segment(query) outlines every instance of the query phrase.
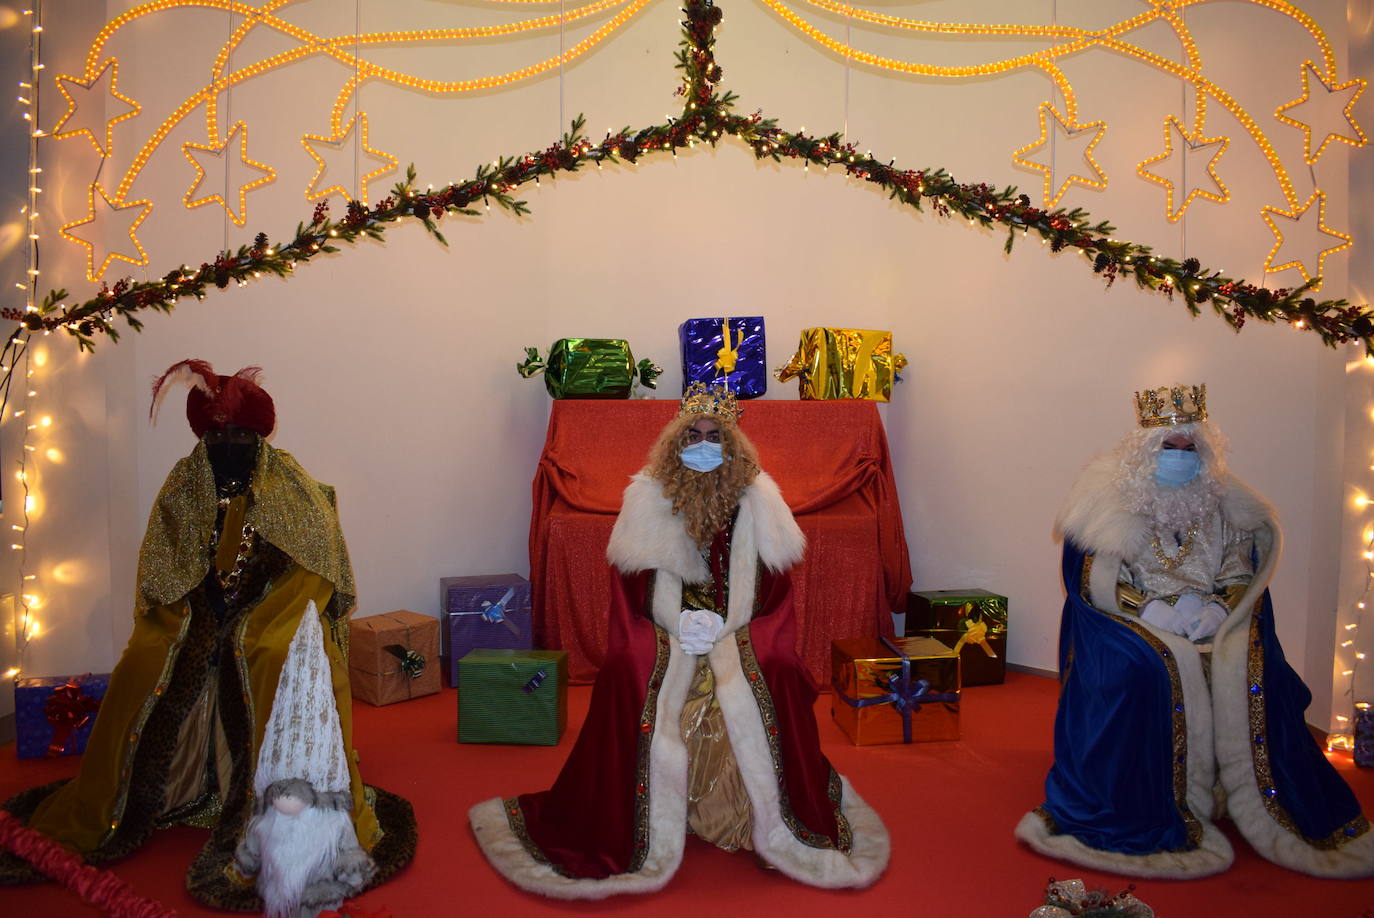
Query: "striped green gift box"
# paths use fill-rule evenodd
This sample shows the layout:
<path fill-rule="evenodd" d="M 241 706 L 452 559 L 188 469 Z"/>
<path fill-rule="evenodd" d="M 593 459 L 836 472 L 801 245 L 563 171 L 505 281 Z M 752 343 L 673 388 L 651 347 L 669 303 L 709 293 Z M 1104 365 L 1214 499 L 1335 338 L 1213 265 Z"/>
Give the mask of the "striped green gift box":
<path fill-rule="evenodd" d="M 565 728 L 568 669 L 566 651 L 510 649 L 475 649 L 463 656 L 458 662 L 458 743 L 557 745 Z"/>

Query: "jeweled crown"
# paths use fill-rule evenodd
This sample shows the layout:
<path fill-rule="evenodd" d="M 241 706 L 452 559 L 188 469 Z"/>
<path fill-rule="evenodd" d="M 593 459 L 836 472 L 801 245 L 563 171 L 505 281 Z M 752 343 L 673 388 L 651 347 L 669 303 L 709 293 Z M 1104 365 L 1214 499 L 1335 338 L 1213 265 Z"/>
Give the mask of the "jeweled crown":
<path fill-rule="evenodd" d="M 699 381 L 691 383 L 684 393 L 680 405 L 680 414 L 695 414 L 736 422 L 743 412 L 735 395 L 724 385 L 709 386 L 704 382 Z"/>
<path fill-rule="evenodd" d="M 1177 425 L 1207 420 L 1205 384 L 1195 385 L 1179 385 L 1136 392 L 1137 413 L 1140 426 L 1146 428 Z"/>

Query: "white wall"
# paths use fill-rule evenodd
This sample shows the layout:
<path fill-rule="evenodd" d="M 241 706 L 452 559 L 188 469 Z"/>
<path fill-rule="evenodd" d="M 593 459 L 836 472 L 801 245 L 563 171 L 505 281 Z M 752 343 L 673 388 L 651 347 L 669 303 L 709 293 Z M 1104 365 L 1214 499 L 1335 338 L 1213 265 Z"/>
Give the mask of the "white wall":
<path fill-rule="evenodd" d="M 77 656 L 111 658 L 128 634 L 128 599 L 143 520 L 166 470 L 193 445 L 174 394 L 155 428 L 145 424 L 149 380 L 179 358 L 204 357 L 225 373 L 258 363 L 279 410 L 277 445 L 293 451 L 318 478 L 336 485 L 360 588 L 359 615 L 399 608 L 435 612 L 435 578 L 449 574 L 526 569 L 529 488 L 549 410 L 543 387 L 512 372 L 523 348 L 567 335 L 623 337 L 667 368 L 660 391 L 678 387 L 675 326 L 692 315 L 764 314 L 773 366 L 785 362 L 801 326 L 889 327 L 913 366 L 885 411 L 918 587 L 989 586 L 1012 598 L 1011 661 L 1052 670 L 1061 592 L 1051 520 L 1080 466 L 1131 428 L 1136 388 L 1206 380 L 1213 416 L 1233 441 L 1233 467 L 1279 506 L 1290 546 L 1274 589 L 1286 653 L 1320 695 L 1311 719 L 1326 719 L 1340 543 L 1345 361 L 1309 334 L 1251 324 L 1238 336 L 1211 315 L 1192 320 L 1181 305 L 1122 283 L 1107 291 L 1075 255 L 1050 256 L 1031 238 L 1003 257 L 1002 236 L 898 208 L 864 183 L 787 163 L 756 163 L 745 146 L 727 141 L 720 148 L 586 172 L 522 192 L 534 214 L 444 221 L 445 249 L 414 225 L 307 267 L 289 282 L 268 279 L 184 305 L 113 348 L 103 342 L 70 392 L 73 406 L 91 401 L 92 448 L 76 459 L 53 504 L 96 509 L 108 533 L 88 548 L 72 522 L 49 530 L 53 551 L 89 552 L 101 573 L 71 595 L 96 612 L 35 649 L 32 669 L 72 672 Z M 1036 196 L 1040 177 L 1010 164 L 1010 153 L 1038 136 L 1036 105 L 1053 92 L 1044 76 L 1028 72 L 956 83 L 872 73 L 806 44 L 758 3 L 730 0 L 717 48 L 727 87 L 789 128 L 848 131 L 858 144 L 910 168 L 943 165 L 962 180 L 1020 185 Z M 541 150 L 578 111 L 594 134 L 675 114 L 677 5 L 661 1 L 563 74 L 466 98 L 437 98 L 369 82 L 360 93 L 374 144 L 417 166 L 423 181 L 449 182 L 499 154 Z M 1266 162 L 1219 111 L 1210 128 L 1235 137 L 1221 164 L 1233 203 L 1195 202 L 1182 225 L 1165 221 L 1161 189 L 1134 176 L 1135 163 L 1159 150 L 1161 121 L 1185 103 L 1177 82 L 1099 50 L 1067 59 L 1083 119 L 1112 123 L 1097 152 L 1111 183 L 1104 193 L 1075 188 L 1064 200 L 1117 223 L 1119 235 L 1256 280 L 1271 238 L 1257 211 L 1281 200 Z M 157 205 L 138 235 L 152 256 L 149 277 L 248 241 L 259 229 L 281 239 L 312 211 L 301 194 L 313 171 L 298 136 L 325 132 L 328 108 L 347 71 L 313 61 L 235 87 L 226 109 L 250 123 L 250 154 L 278 169 L 277 183 L 250 196 L 248 225 L 236 228 L 213 206 L 187 211 L 178 204 L 194 175 L 177 147 L 204 138 L 203 115 L 176 128 L 131 191 Z M 1313 53 L 1307 36 L 1263 9 L 1230 4 L 1187 12 L 1217 81 L 1238 94 L 1288 159 L 1300 158 L 1301 135 L 1264 114 L 1299 93 L 1298 64 Z M 149 16 L 121 44 L 120 87 L 145 106 L 144 115 L 116 126 L 117 151 L 105 174 L 119 174 L 155 124 L 199 82 L 233 17 L 201 10 Z M 923 3 L 884 11 L 956 21 L 1051 21 L 1095 26 L 1140 12 L 1137 2 Z M 469 59 L 467 49 L 377 49 L 374 60 L 449 79 L 520 67 L 558 51 L 558 35 L 499 42 Z M 364 0 L 362 29 L 470 24 L 493 12 L 443 4 Z M 70 182 L 54 190 L 63 215 L 83 212 L 89 144 L 51 145 Z M 1345 146 L 1317 165 L 1330 226 L 1349 227 Z M 879 53 L 950 62 L 967 50 L 907 36 L 862 38 Z M 335 34 L 353 29 L 340 3 L 288 7 L 292 21 Z M 1304 5 L 1326 28 L 1344 61 L 1344 4 L 1331 0 Z M 1241 15 L 1263 36 L 1269 59 L 1229 49 Z M 1348 256 L 1329 258 L 1324 296 L 1346 293 Z M 73 55 L 100 24 L 76 27 L 87 5 L 69 1 Z M 235 62 L 288 46 L 275 39 L 245 43 Z M 1158 31 L 1141 39 L 1166 54 L 1178 46 Z M 768 397 L 795 398 L 795 388 L 775 383 Z M 92 636 L 91 622 L 108 622 L 109 639 Z"/>

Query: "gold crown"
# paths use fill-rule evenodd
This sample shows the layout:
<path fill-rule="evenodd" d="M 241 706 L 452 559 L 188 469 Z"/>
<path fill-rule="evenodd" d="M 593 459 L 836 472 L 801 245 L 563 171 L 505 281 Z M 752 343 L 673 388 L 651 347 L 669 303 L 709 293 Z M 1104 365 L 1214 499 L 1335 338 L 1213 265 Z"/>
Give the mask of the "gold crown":
<path fill-rule="evenodd" d="M 722 385 L 708 386 L 705 382 L 697 381 L 688 386 L 681 400 L 679 414 L 698 414 L 703 416 L 736 421 L 743 413 L 736 397 L 727 387 Z"/>
<path fill-rule="evenodd" d="M 1145 428 L 1176 425 L 1207 420 L 1205 384 L 1164 387 L 1135 392 L 1139 424 Z"/>

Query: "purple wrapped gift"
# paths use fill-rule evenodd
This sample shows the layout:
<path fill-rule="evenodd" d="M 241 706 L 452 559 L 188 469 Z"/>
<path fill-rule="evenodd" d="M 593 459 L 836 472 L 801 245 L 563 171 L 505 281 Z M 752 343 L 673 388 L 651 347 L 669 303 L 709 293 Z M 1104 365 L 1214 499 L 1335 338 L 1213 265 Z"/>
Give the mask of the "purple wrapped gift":
<path fill-rule="evenodd" d="M 106 673 L 19 679 L 15 689 L 17 752 L 18 758 L 38 758 L 62 755 L 76 755 L 84 752 L 100 703 L 108 687 L 110 675 Z"/>
<path fill-rule="evenodd" d="M 698 381 L 710 384 L 722 382 L 741 400 L 764 395 L 767 385 L 767 375 L 764 318 L 756 317 L 725 317 L 690 319 L 680 325 L 678 331 L 681 346 L 684 392 L 690 384 Z"/>
<path fill-rule="evenodd" d="M 528 650 L 533 648 L 531 586 L 525 578 L 513 573 L 442 578 L 440 582 L 441 636 L 441 658 L 449 687 L 457 686 L 458 661 L 470 651 L 476 649 L 499 649 Z"/>
<path fill-rule="evenodd" d="M 1354 732 L 1354 748 L 1353 753 L 1354 761 L 1357 766 L 1374 768 L 1374 705 L 1367 703 L 1356 704 Z"/>

